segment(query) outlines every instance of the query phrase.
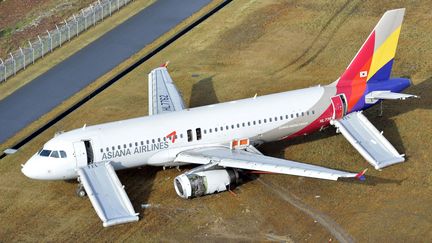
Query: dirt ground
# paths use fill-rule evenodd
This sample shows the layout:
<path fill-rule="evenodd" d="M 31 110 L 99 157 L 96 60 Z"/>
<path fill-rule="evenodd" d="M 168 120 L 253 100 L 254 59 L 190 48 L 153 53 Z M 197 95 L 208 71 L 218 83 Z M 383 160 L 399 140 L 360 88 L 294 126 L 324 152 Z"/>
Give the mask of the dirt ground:
<path fill-rule="evenodd" d="M 55 25 L 61 23 L 64 19 L 69 18 L 72 14 L 77 12 L 81 9 L 89 6 L 95 0 L 4 0 L 0 2 L 0 58 L 6 58 L 9 53 L 14 51 L 21 47 L 28 45 L 28 40 L 33 41 L 39 35 L 45 35 L 47 30 L 55 29 Z"/>
<path fill-rule="evenodd" d="M 272 241 L 328 242 L 332 241 L 385 242 L 430 242 L 432 238 L 432 195 L 432 182 L 430 157 L 432 133 L 432 99 L 429 94 L 432 88 L 432 66 L 430 60 L 432 53 L 432 35 L 430 31 L 431 3 L 424 1 L 403 2 L 349 1 L 235 1 L 111 87 L 26 145 L 15 154 L 0 161 L 0 241 L 75 241 L 79 240 L 132 241 Z M 410 77 L 415 84 L 405 91 L 422 97 L 416 100 L 384 102 L 384 117 L 377 117 L 378 109 L 372 108 L 364 113 L 369 119 L 399 151 L 407 155 L 407 162 L 378 171 L 374 170 L 348 142 L 332 128 L 290 141 L 266 144 L 259 149 L 268 155 L 351 171 L 369 168 L 366 182 L 336 182 L 281 175 L 263 175 L 244 184 L 234 190 L 235 194 L 224 193 L 188 200 L 181 199 L 174 193 L 173 178 L 182 172 L 172 169 L 165 170 L 148 167 L 118 172 L 119 177 L 140 217 L 140 222 L 108 228 L 104 228 L 88 200 L 75 197 L 76 182 L 44 182 L 27 179 L 20 172 L 20 166 L 57 131 L 133 117 L 147 115 L 147 72 L 169 59 L 171 75 L 182 92 L 186 103 L 192 107 L 259 95 L 330 83 L 342 73 L 385 10 L 400 7 L 407 8 L 392 75 Z M 141 209 L 142 203 L 151 203 L 151 208 Z"/>

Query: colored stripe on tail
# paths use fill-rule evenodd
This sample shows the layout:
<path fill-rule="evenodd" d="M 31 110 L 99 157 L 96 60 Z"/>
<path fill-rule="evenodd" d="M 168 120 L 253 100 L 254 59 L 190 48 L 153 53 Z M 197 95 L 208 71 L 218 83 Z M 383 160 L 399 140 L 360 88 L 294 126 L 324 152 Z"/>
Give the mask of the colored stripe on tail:
<path fill-rule="evenodd" d="M 348 110 L 351 111 L 354 106 L 364 94 L 367 82 L 372 80 L 377 81 L 389 79 L 395 55 L 402 22 L 405 11 L 405 9 L 394 9 L 386 12 L 375 27 L 345 71 L 337 81 L 338 93 L 344 93 L 348 98 Z"/>

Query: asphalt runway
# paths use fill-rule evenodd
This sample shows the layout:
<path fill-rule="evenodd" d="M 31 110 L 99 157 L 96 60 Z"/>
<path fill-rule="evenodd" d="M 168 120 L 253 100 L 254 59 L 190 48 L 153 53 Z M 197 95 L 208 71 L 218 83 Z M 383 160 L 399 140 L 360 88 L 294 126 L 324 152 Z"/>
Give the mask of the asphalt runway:
<path fill-rule="evenodd" d="M 159 0 L 76 53 L 4 99 L 0 101 L 0 143 L 2 143 L 22 129 L 48 112 L 95 80 L 115 67 L 191 15 L 208 4 L 212 0 L 186 0 L 182 1 L 172 0 Z"/>

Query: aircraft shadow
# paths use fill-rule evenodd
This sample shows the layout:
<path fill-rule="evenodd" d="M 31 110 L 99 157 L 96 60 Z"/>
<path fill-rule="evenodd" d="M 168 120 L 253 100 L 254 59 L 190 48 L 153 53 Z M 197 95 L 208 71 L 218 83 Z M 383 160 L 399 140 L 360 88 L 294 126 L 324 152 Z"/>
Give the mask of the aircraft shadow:
<path fill-rule="evenodd" d="M 144 167 L 125 170 L 117 171 L 118 176 L 123 185 L 125 185 L 125 189 L 136 212 L 140 212 L 140 219 L 145 214 L 143 214 L 146 209 L 142 208 L 141 205 L 147 203 L 154 184 L 154 182 L 157 172 L 163 168 L 158 167 L 148 166 L 144 166 Z"/>
<path fill-rule="evenodd" d="M 337 180 L 344 183 L 357 184 L 368 186 L 375 186 L 381 184 L 394 184 L 401 185 L 403 181 L 404 181 L 408 178 L 398 179 L 388 179 L 375 176 L 367 175 L 366 174 L 366 179 L 365 181 L 361 181 L 357 179 L 349 178 L 341 178 Z"/>
<path fill-rule="evenodd" d="M 197 82 L 193 85 L 191 94 L 189 107 L 191 108 L 196 107 L 202 106 L 219 103 L 213 84 L 213 76 L 210 76 L 210 77 L 202 79 Z"/>

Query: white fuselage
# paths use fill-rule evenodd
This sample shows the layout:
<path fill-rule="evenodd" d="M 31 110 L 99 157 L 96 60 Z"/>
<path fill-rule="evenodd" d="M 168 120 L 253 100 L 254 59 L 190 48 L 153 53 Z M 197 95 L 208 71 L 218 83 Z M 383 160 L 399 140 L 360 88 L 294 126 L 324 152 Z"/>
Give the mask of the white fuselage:
<path fill-rule="evenodd" d="M 180 163 L 174 161 L 176 155 L 182 151 L 197 147 L 216 145 L 223 146 L 228 146 L 233 139 L 249 139 L 252 144 L 258 144 L 282 139 L 297 132 L 319 118 L 331 104 L 330 97 L 335 94 L 335 88 L 331 86 L 309 88 L 211 105 L 174 112 L 125 120 L 86 127 L 59 134 L 45 144 L 43 149 L 64 151 L 68 154 L 66 158 L 57 158 L 45 157 L 35 154 L 24 166 L 23 171 L 26 175 L 33 169 L 27 168 L 38 162 L 38 175 L 46 167 L 45 177 L 40 176 L 35 179 L 67 179 L 77 177 L 75 169 L 93 162 L 112 161 L 115 169 L 123 169 L 146 165 L 163 166 L 174 166 Z M 327 119 L 321 126 L 328 126 Z M 86 141 L 87 149 L 84 149 L 83 141 Z"/>

